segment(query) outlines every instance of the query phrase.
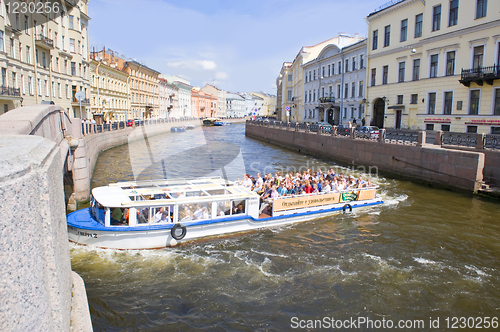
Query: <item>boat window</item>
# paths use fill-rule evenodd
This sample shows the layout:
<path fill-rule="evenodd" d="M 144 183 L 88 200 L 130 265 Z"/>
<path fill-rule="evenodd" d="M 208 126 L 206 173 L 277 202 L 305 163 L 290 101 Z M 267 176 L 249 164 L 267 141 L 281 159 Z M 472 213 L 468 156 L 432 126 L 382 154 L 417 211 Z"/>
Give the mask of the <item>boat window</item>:
<path fill-rule="evenodd" d="M 128 213 L 128 209 L 115 207 L 116 208 L 111 208 L 111 215 L 110 224 L 114 226 L 127 226 L 128 224 L 128 217 L 129 217 Z"/>
<path fill-rule="evenodd" d="M 211 219 L 212 210 L 211 202 L 206 203 L 188 204 L 179 204 L 179 220 L 181 221 L 202 220 Z"/>
<path fill-rule="evenodd" d="M 104 206 L 103 206 L 92 197 L 91 199 L 91 203 L 90 212 L 93 218 L 103 225 L 105 224 L 105 215 Z"/>
<path fill-rule="evenodd" d="M 220 201 L 222 202 L 217 202 L 217 216 L 227 216 L 231 215 L 231 201 Z"/>
<path fill-rule="evenodd" d="M 172 222 L 173 212 L 173 206 L 167 206 L 163 207 L 159 207 L 151 208 L 151 218 L 150 222 L 153 223 L 168 223 Z"/>
<path fill-rule="evenodd" d="M 213 190 L 207 190 L 207 193 L 212 196 L 214 196 L 225 195 L 227 192 L 227 190 L 221 189 L 215 189 Z"/>
<path fill-rule="evenodd" d="M 245 213 L 246 203 L 245 205 L 245 200 L 233 200 L 232 203 L 232 214 L 240 214 Z"/>

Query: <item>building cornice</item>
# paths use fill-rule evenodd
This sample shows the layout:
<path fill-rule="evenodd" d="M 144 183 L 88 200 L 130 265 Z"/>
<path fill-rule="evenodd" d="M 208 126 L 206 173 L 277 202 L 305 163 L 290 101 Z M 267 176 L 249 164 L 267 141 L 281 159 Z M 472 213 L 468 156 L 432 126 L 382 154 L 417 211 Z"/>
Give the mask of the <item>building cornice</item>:
<path fill-rule="evenodd" d="M 407 6 L 412 4 L 413 3 L 417 2 L 421 2 L 421 0 L 406 0 L 391 6 L 372 13 L 367 16 L 366 19 L 369 22 L 376 19 L 380 18 L 380 17 Z"/>

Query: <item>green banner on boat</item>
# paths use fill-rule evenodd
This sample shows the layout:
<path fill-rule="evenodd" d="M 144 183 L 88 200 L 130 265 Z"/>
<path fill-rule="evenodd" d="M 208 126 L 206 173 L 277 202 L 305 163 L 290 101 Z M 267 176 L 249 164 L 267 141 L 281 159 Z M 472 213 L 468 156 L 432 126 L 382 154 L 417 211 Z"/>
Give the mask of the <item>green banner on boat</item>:
<path fill-rule="evenodd" d="M 357 192 L 350 192 L 342 193 L 342 201 L 345 202 L 351 201 L 355 201 L 357 200 L 359 191 Z"/>

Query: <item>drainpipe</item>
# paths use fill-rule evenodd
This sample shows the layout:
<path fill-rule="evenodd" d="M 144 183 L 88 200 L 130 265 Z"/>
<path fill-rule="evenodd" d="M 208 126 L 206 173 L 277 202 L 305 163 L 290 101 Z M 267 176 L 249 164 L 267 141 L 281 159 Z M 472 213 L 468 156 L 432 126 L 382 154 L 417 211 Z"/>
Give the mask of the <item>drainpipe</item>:
<path fill-rule="evenodd" d="M 341 96 L 340 109 L 340 119 L 339 124 L 342 124 L 342 120 L 343 118 L 342 114 L 344 110 L 343 111 L 344 92 L 345 94 L 344 87 L 344 75 L 345 69 L 344 56 L 343 49 L 341 49 L 341 69 L 340 67 L 341 73 L 341 87 L 340 91 Z"/>
<path fill-rule="evenodd" d="M 30 13 L 30 18 L 32 25 L 32 57 L 34 64 L 34 80 L 33 84 L 35 85 L 35 90 L 34 88 L 36 100 L 36 104 L 40 103 L 39 99 L 38 82 L 38 76 L 37 65 L 38 67 L 36 56 L 36 43 L 35 39 L 36 29 L 33 23 L 32 13 L 31 15 Z"/>

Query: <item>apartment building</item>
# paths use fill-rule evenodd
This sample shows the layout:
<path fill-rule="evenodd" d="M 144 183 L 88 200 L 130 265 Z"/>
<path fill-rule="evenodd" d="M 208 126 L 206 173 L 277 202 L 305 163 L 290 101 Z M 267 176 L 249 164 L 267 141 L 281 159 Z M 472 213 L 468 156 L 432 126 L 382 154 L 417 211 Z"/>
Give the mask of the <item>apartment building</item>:
<path fill-rule="evenodd" d="M 269 94 L 261 92 L 251 92 L 248 94 L 255 96 L 257 96 L 263 99 L 262 110 L 262 115 L 265 116 L 272 117 L 276 115 L 276 96 L 274 95 Z"/>
<path fill-rule="evenodd" d="M 20 13 L 8 12 L 4 1 L 0 2 L 0 61 L 2 85 L 0 92 L 0 114 L 21 106 L 39 104 L 43 101 L 51 101 L 67 110 L 69 116 L 88 118 L 90 87 L 89 83 L 88 28 L 89 17 L 87 10 L 88 1 L 84 0 L 64 1 L 57 2 L 58 13 L 53 12 L 53 7 L 44 6 L 44 13 Z M 86 97 L 82 102 L 82 110 L 74 95 L 79 91 L 83 91 Z"/>
<path fill-rule="evenodd" d="M 241 96 L 239 94 L 227 92 L 226 97 L 226 117 L 243 117 L 245 113 L 245 99 Z"/>
<path fill-rule="evenodd" d="M 225 117 L 226 115 L 226 91 L 209 84 L 208 84 L 200 90 L 206 93 L 217 97 L 217 108 L 215 116 L 218 117 Z"/>
<path fill-rule="evenodd" d="M 130 92 L 129 83 L 129 75 L 116 68 L 118 64 L 114 63 L 109 66 L 105 60 L 99 60 L 91 59 L 90 64 L 90 82 L 91 90 L 90 105 L 91 113 L 95 119 L 101 118 L 106 121 L 111 120 L 120 121 L 124 121 L 132 118 L 130 112 L 130 103 L 129 96 Z"/>
<path fill-rule="evenodd" d="M 159 77 L 159 118 L 168 118 L 172 117 L 179 118 L 179 88 L 174 85 L 170 83 L 166 79 Z"/>
<path fill-rule="evenodd" d="M 330 44 L 334 44 L 343 47 L 356 42 L 362 39 L 357 34 L 353 37 L 344 34 L 340 34 L 335 37 L 312 46 L 303 46 L 288 67 L 288 63 L 284 63 L 279 76 L 281 79 L 281 104 L 278 108 L 286 113 L 281 115 L 282 120 L 286 117 L 288 121 L 302 121 L 304 118 L 304 102 L 303 97 L 304 93 L 303 76 L 303 72 L 302 65 L 310 60 L 315 59 L 324 47 Z M 291 114 L 287 118 L 286 114 Z"/>
<path fill-rule="evenodd" d="M 302 121 L 314 123 L 319 122 L 328 122 L 335 125 L 351 123 L 360 123 L 364 115 L 366 68 L 367 40 L 363 39 L 355 43 L 342 48 L 334 44 L 329 44 L 322 49 L 317 58 L 302 65 L 304 76 L 304 94 L 303 99 L 304 103 L 303 117 Z"/>
<path fill-rule="evenodd" d="M 285 121 L 290 121 L 291 119 L 292 98 L 293 78 L 291 70 L 292 62 L 283 62 L 280 72 L 276 80 L 277 91 L 276 100 L 276 116 L 278 120 Z"/>
<path fill-rule="evenodd" d="M 138 118 L 142 119 L 155 118 L 159 117 L 159 79 L 160 72 L 146 66 L 134 60 L 128 60 L 123 56 L 109 49 L 104 49 L 101 51 L 91 53 L 92 58 L 98 61 L 104 61 L 109 65 L 122 71 L 129 76 L 129 86 L 130 114 L 132 118 Z"/>
<path fill-rule="evenodd" d="M 165 79 L 170 83 L 175 86 L 178 90 L 178 98 L 177 102 L 178 104 L 178 108 L 174 108 L 174 114 L 170 115 L 177 118 L 184 117 L 188 117 L 195 116 L 191 111 L 191 93 L 193 88 L 190 84 L 190 81 L 178 76 L 170 76 L 161 74 L 159 77 Z"/>
<path fill-rule="evenodd" d="M 486 133 L 500 133 L 500 1 L 474 0 L 461 1 L 455 0 L 401 0 L 392 2 L 376 10 L 366 18 L 369 23 L 367 109 L 367 120 L 380 127 Z"/>
<path fill-rule="evenodd" d="M 216 117 L 217 111 L 217 97 L 210 94 L 208 94 L 201 90 L 197 88 L 193 88 L 191 94 L 191 111 L 193 116 L 200 118 L 212 117 Z"/>

